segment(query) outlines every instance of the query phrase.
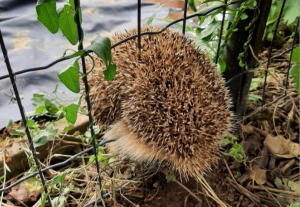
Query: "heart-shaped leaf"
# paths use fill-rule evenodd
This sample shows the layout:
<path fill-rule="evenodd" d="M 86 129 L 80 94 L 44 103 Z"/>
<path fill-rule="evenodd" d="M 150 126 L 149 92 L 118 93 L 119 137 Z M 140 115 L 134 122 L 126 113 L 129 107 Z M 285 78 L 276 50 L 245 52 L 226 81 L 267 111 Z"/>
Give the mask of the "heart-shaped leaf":
<path fill-rule="evenodd" d="M 59 17 L 59 27 L 63 33 L 72 45 L 75 45 L 78 41 L 77 25 L 74 18 L 75 12 L 75 10 L 69 5 L 64 5 L 63 11 L 61 13 Z"/>
<path fill-rule="evenodd" d="M 68 121 L 73 124 L 75 124 L 75 123 L 77 119 L 77 115 L 79 107 L 79 106 L 75 104 L 72 104 L 65 107 L 66 116 L 65 116 L 67 120 Z"/>
<path fill-rule="evenodd" d="M 75 93 L 79 93 L 80 92 L 79 75 L 79 69 L 78 58 L 74 63 L 63 71 L 58 74 L 58 76 L 62 83 L 70 90 Z"/>
<path fill-rule="evenodd" d="M 116 65 L 112 63 L 111 50 L 111 43 L 109 38 L 105 37 L 96 37 L 91 43 L 91 45 L 84 49 L 88 52 L 92 51 L 93 52 L 105 62 L 106 68 L 103 72 L 104 74 L 105 80 L 110 81 L 115 77 L 116 71 Z"/>
<path fill-rule="evenodd" d="M 54 34 L 58 31 L 59 27 L 58 19 L 58 15 L 56 11 L 56 1 L 54 0 L 38 0 L 36 8 L 37 18 L 50 32 Z"/>

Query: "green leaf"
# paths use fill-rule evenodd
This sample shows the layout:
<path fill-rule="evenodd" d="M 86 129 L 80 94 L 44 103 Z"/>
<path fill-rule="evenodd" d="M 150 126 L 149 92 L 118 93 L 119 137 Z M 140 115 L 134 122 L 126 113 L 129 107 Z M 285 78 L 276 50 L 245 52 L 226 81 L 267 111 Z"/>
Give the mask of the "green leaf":
<path fill-rule="evenodd" d="M 96 37 L 91 43 L 91 45 L 84 49 L 88 52 L 91 51 L 95 53 L 95 54 L 103 60 L 106 66 L 106 69 L 103 71 L 105 79 L 108 81 L 114 80 L 113 79 L 116 73 L 116 65 L 112 63 L 111 52 L 111 43 L 109 38 L 105 37 Z"/>
<path fill-rule="evenodd" d="M 69 131 L 73 129 L 74 127 L 72 124 L 70 125 L 65 127 L 63 130 L 65 133 L 65 131 Z"/>
<path fill-rule="evenodd" d="M 218 61 L 218 67 L 221 72 L 224 72 L 226 69 L 226 65 L 225 61 L 221 58 L 219 58 Z"/>
<path fill-rule="evenodd" d="M 190 7 L 193 12 L 197 12 L 197 10 L 194 3 L 195 3 L 194 0 L 188 0 L 188 3 Z"/>
<path fill-rule="evenodd" d="M 292 24 L 299 15 L 299 0 L 287 0 L 285 4 L 285 6 L 283 12 L 283 21 L 288 25 Z"/>
<path fill-rule="evenodd" d="M 69 5 L 64 5 L 63 11 L 62 12 L 59 17 L 59 27 L 63 33 L 72 45 L 75 45 L 78 41 L 77 25 L 74 18 L 75 12 L 73 8 Z"/>
<path fill-rule="evenodd" d="M 32 128 L 32 127 L 36 125 L 35 121 L 33 120 L 27 120 L 27 123 L 28 127 Z"/>
<path fill-rule="evenodd" d="M 79 74 L 79 69 L 78 58 L 73 64 L 63 71 L 58 74 L 58 76 L 61 82 L 70 90 L 75 93 L 79 93 L 80 91 Z"/>
<path fill-rule="evenodd" d="M 217 28 L 220 28 L 220 25 L 221 23 L 215 20 L 214 20 L 210 23 L 212 24 L 210 24 L 202 31 L 201 32 L 198 38 L 203 39 L 206 37 L 210 36 Z"/>
<path fill-rule="evenodd" d="M 31 99 L 32 105 L 34 105 L 36 107 L 44 105 L 45 99 L 43 94 L 33 94 L 33 98 Z"/>
<path fill-rule="evenodd" d="M 55 86 L 55 87 L 52 93 L 55 94 L 57 93 L 57 89 L 58 89 L 59 84 L 58 82 Z"/>
<path fill-rule="evenodd" d="M 84 55 L 85 51 L 83 50 L 79 50 L 81 51 L 78 51 L 67 57 L 69 58 L 66 59 L 69 59 L 80 56 Z"/>
<path fill-rule="evenodd" d="M 58 112 L 58 108 L 52 103 L 47 99 L 45 99 L 45 106 L 47 111 L 48 111 L 51 116 L 55 116 L 56 112 Z"/>
<path fill-rule="evenodd" d="M 17 129 L 19 130 L 15 130 L 11 132 L 10 131 L 10 135 L 14 136 L 23 137 L 25 133 L 25 130 L 23 129 Z"/>
<path fill-rule="evenodd" d="M 33 139 L 33 143 L 35 148 L 41 146 L 42 146 L 49 142 L 53 140 L 53 138 L 49 132 L 47 131 L 41 131 L 41 132 L 34 136 Z"/>
<path fill-rule="evenodd" d="M 62 196 L 55 197 L 55 198 L 51 200 L 53 201 L 51 201 L 53 206 L 58 207 L 64 207 L 65 206 L 66 198 L 66 197 L 62 195 Z"/>
<path fill-rule="evenodd" d="M 224 153 L 225 155 L 230 156 L 237 160 L 238 162 L 242 162 L 246 161 L 247 157 L 246 159 L 243 148 L 240 144 L 236 143 L 235 143 L 229 151 L 229 153 Z"/>
<path fill-rule="evenodd" d="M 40 106 L 36 108 L 35 113 L 40 114 L 43 112 L 47 111 L 46 107 L 44 106 Z"/>
<path fill-rule="evenodd" d="M 58 184 L 62 184 L 66 176 L 66 174 L 64 173 L 60 174 L 58 174 L 58 175 L 54 177 L 50 184 L 53 185 Z"/>
<path fill-rule="evenodd" d="M 36 8 L 37 18 L 50 32 L 54 34 L 58 31 L 59 27 L 58 20 L 58 16 L 56 10 L 56 1 L 54 0 L 38 0 Z"/>
<path fill-rule="evenodd" d="M 163 4 L 159 6 L 155 11 L 149 18 L 146 24 L 149 25 L 152 23 L 158 12 L 164 5 L 165 4 Z"/>
<path fill-rule="evenodd" d="M 102 146 L 98 147 L 98 153 L 103 154 L 105 154 L 104 147 L 100 147 Z"/>
<path fill-rule="evenodd" d="M 293 204 L 286 206 L 289 207 L 299 207 L 299 203 L 293 203 Z"/>
<path fill-rule="evenodd" d="M 66 105 L 65 110 L 66 116 L 65 116 L 68 122 L 73 123 L 71 124 L 75 124 L 75 123 L 77 119 L 77 115 L 79 107 L 79 106 L 75 104 L 72 104 L 67 106 Z"/>
<path fill-rule="evenodd" d="M 175 182 L 176 180 L 176 178 L 174 174 L 173 173 L 168 175 L 167 176 L 167 181 L 170 182 Z"/>
<path fill-rule="evenodd" d="M 296 85 L 296 89 L 298 93 L 300 93 L 299 84 L 299 64 L 294 66 L 293 66 L 290 71 L 289 73 L 293 78 L 293 83 L 297 84 Z"/>
<path fill-rule="evenodd" d="M 261 100 L 263 98 L 261 96 L 253 94 L 249 94 L 248 99 L 248 100 L 255 101 Z"/>
<path fill-rule="evenodd" d="M 232 136 L 234 137 L 231 137 L 231 140 L 234 142 L 238 141 L 240 139 L 236 136 Z"/>
<path fill-rule="evenodd" d="M 9 120 L 8 125 L 7 123 L 6 129 L 11 129 L 13 124 L 13 121 L 11 120 Z"/>
<path fill-rule="evenodd" d="M 220 6 L 218 5 L 213 5 L 208 7 L 207 7 L 200 10 L 195 13 L 198 14 L 199 14 L 203 16 L 206 15 L 210 15 L 220 12 L 220 10 L 215 10 L 213 9 L 215 9 Z M 212 10 L 213 10 L 214 10 L 213 12 Z"/>
<path fill-rule="evenodd" d="M 39 207 L 44 207 L 46 202 L 47 196 L 48 198 L 49 193 L 44 193 L 43 191 L 42 196 L 41 206 Z"/>
<path fill-rule="evenodd" d="M 242 21 L 243 20 L 244 20 L 248 18 L 248 15 L 246 13 L 242 13 L 240 17 Z"/>
<path fill-rule="evenodd" d="M 221 145 L 224 146 L 226 146 L 232 143 L 230 139 L 226 138 L 222 141 Z"/>
<path fill-rule="evenodd" d="M 201 26 L 209 16 L 203 16 L 200 18 L 199 25 L 200 26 Z"/>
<path fill-rule="evenodd" d="M 162 21 L 163 21 L 170 23 L 174 21 L 165 18 L 163 19 L 159 19 Z M 186 31 L 194 31 L 193 28 L 186 26 Z M 182 25 L 178 23 L 174 24 L 174 26 L 176 26 L 180 28 L 182 28 Z"/>
<path fill-rule="evenodd" d="M 299 46 L 297 46 L 297 47 L 293 49 L 292 60 L 293 62 L 298 63 L 299 63 Z"/>
<path fill-rule="evenodd" d="M 91 45 L 86 48 L 85 47 L 85 51 L 91 51 L 93 52 L 99 57 L 103 60 L 107 67 L 111 61 L 111 44 L 110 39 L 106 37 L 102 37 L 98 36 L 93 40 L 91 41 Z"/>
<path fill-rule="evenodd" d="M 102 164 L 104 167 L 108 166 L 109 162 L 109 159 L 105 159 L 102 163 Z"/>
<path fill-rule="evenodd" d="M 223 4 L 223 1 L 219 0 L 208 0 L 201 2 L 201 5 L 204 4 L 206 4 L 210 2 L 222 2 Z M 195 1 L 196 1 L 197 0 L 195 0 Z"/>
<path fill-rule="evenodd" d="M 71 5 L 75 12 L 76 8 L 75 10 L 75 5 L 74 0 L 69 0 L 69 4 Z M 80 24 L 82 23 L 82 15 L 81 8 L 78 9 L 79 14 Z"/>
<path fill-rule="evenodd" d="M 250 91 L 257 89 L 257 88 L 260 84 L 262 80 L 261 78 L 252 78 L 251 84 L 249 90 Z"/>
<path fill-rule="evenodd" d="M 249 9 L 253 9 L 251 10 L 255 9 L 255 8 L 257 4 L 256 0 L 247 0 L 244 4 L 243 2 L 243 6 L 244 6 Z"/>
<path fill-rule="evenodd" d="M 110 81 L 114 79 L 116 72 L 116 65 L 114 64 L 110 64 L 109 67 L 108 67 L 103 71 L 105 79 L 105 80 Z"/>

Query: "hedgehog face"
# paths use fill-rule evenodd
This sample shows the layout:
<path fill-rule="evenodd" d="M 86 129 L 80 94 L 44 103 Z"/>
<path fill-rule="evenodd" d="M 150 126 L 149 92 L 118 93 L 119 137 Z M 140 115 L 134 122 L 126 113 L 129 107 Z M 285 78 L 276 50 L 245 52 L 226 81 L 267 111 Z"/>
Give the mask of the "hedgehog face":
<path fill-rule="evenodd" d="M 93 115 L 98 123 L 110 125 L 114 124 L 104 137 L 106 139 L 112 139 L 120 137 L 116 143 L 113 143 L 109 146 L 123 156 L 128 156 L 141 161 L 148 161 L 169 162 L 184 176 L 200 176 L 216 162 L 221 140 L 230 131 L 232 114 L 229 109 L 231 104 L 227 90 L 224 85 L 224 81 L 216 67 L 205 54 L 197 49 L 192 41 L 171 29 L 167 30 L 157 35 L 146 35 L 141 37 L 141 61 L 137 63 L 137 44 L 136 39 L 128 41 L 112 50 L 113 59 L 117 66 L 117 74 L 114 80 L 108 83 L 102 78 L 103 64 L 100 62 L 91 79 L 91 97 L 94 107 Z M 114 36 L 112 42 L 116 42 L 135 34 L 137 30 L 132 30 L 127 33 Z M 141 31 L 158 31 L 160 28 L 144 27 Z"/>

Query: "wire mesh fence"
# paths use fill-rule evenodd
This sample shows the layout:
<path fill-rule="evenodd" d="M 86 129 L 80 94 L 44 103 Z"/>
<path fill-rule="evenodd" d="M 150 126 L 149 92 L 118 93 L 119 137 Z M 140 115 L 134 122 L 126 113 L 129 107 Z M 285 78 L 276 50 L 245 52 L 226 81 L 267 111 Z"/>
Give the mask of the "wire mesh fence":
<path fill-rule="evenodd" d="M 47 195 L 48 206 L 52 206 L 50 195 L 48 193 L 46 182 L 44 175 L 45 172 L 51 169 L 65 166 L 70 163 L 78 157 L 84 154 L 93 152 L 98 176 L 97 180 L 98 180 L 99 191 L 102 192 L 101 171 L 97 158 L 97 150 L 99 146 L 102 146 L 108 143 L 108 141 L 97 142 L 93 126 L 92 107 L 89 96 L 89 84 L 87 80 L 87 76 L 88 72 L 86 66 L 84 55 L 81 56 L 81 60 L 85 95 L 85 99 L 87 106 L 90 130 L 92 139 L 92 147 L 72 156 L 65 161 L 43 168 L 42 169 L 34 147 L 30 130 L 27 124 L 27 118 L 22 103 L 16 83 L 18 75 L 35 71 L 51 69 L 52 66 L 66 60 L 70 59 L 71 55 L 56 60 L 46 65 L 33 68 L 30 68 L 15 72 L 14 71 L 10 64 L 9 57 L 2 34 L 0 29 L 0 42 L 2 51 L 8 74 L 6 75 L 0 76 L 0 80 L 8 78 L 10 79 L 22 119 L 22 124 L 24 125 L 26 135 L 35 163 L 37 171 L 16 181 L 16 182 L 0 189 L 0 192 L 8 191 L 13 187 L 33 177 L 38 176 L 43 186 L 44 193 Z M 222 37 L 224 29 L 224 22 L 226 17 L 227 7 L 230 5 L 239 5 L 245 1 L 232 1 L 228 2 L 225 0 L 224 3 L 218 6 L 204 12 L 195 13 L 191 15 L 187 16 L 188 4 L 188 0 L 185 0 L 184 7 L 183 17 L 174 21 L 163 27 L 159 31 L 151 32 L 141 32 L 141 0 L 137 0 L 137 34 L 127 38 L 113 45 L 112 48 L 115 48 L 129 40 L 136 39 L 139 51 L 141 47 L 141 36 L 146 35 L 155 35 L 161 33 L 170 27 L 178 23 L 182 22 L 182 34 L 185 35 L 186 31 L 186 20 L 196 17 L 201 18 L 216 10 L 223 9 L 221 27 L 219 33 L 217 52 L 214 61 L 217 65 L 220 54 L 220 46 L 222 41 Z M 290 53 L 290 58 L 288 64 L 288 69 L 286 76 L 285 88 L 287 89 L 289 83 L 288 78 L 292 60 L 293 49 L 298 46 L 297 41 L 297 33 L 299 26 L 299 17 L 297 25 L 295 29 L 291 48 L 276 56 L 272 56 L 272 51 L 274 44 L 274 38 L 273 39 L 270 45 L 267 60 L 262 63 L 267 63 L 264 77 L 261 107 L 251 113 L 256 113 L 265 107 L 278 101 L 286 96 L 287 91 L 271 103 L 266 103 L 265 97 L 268 71 L 272 60 L 281 56 L 287 53 Z M 255 70 L 249 70 L 244 67 L 241 71 L 232 78 L 226 81 L 226 86 L 236 81 L 243 84 L 243 78 L 246 73 L 253 73 Z M 80 19 L 78 13 L 75 18 L 79 40 L 82 38 Z M 286 0 L 284 0 L 276 25 L 273 35 L 273 37 L 276 35 L 285 4 Z M 104 198 L 109 197 L 110 193 L 105 194 L 101 193 L 100 197 L 83 206 L 91 206 L 98 202 L 100 198 Z M 74 0 L 75 6 L 76 9 L 80 8 L 80 0 Z M 254 11 L 259 13 L 260 6 L 259 2 Z M 78 49 L 83 51 L 83 44 L 79 42 Z M 121 189 L 131 184 L 131 181 L 121 187 Z M 252 115 L 250 114 L 243 117 L 244 119 Z M 241 86 L 235 90 L 241 90 L 242 85 Z M 247 61 L 244 58 L 244 63 Z M 139 53 L 137 57 L 139 59 Z M 243 94 L 247 96 L 249 94 Z"/>

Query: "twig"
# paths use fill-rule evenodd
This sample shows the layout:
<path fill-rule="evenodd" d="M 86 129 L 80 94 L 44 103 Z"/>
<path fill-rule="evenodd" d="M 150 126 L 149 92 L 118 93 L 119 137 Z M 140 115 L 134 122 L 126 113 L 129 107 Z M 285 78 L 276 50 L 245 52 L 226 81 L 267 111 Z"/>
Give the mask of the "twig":
<path fill-rule="evenodd" d="M 186 196 L 184 203 L 184 207 L 188 207 L 187 206 L 188 197 L 190 196 L 190 194 Z"/>
<path fill-rule="evenodd" d="M 265 105 L 258 108 L 249 114 L 247 116 L 243 117 L 243 121 L 257 113 L 266 108 L 269 106 L 270 106 L 276 103 L 283 98 L 287 97 L 285 96 L 287 95 L 282 95 L 270 103 L 266 104 Z"/>
<path fill-rule="evenodd" d="M 281 207 L 281 206 L 277 204 L 279 203 L 274 203 L 273 201 L 274 199 L 273 198 L 269 198 L 259 194 L 258 195 L 263 203 L 267 204 L 268 207 Z"/>
<path fill-rule="evenodd" d="M 222 157 L 226 167 L 233 181 L 236 182 L 236 181 L 227 163 L 224 157 Z"/>
<path fill-rule="evenodd" d="M 185 186 L 183 184 L 176 180 L 175 182 L 179 185 L 184 189 L 192 196 L 199 202 L 202 203 L 202 200 L 199 198 L 191 191 Z"/>
<path fill-rule="evenodd" d="M 175 180 L 175 182 L 189 193 L 190 193 L 190 195 L 194 197 L 198 202 L 202 203 L 202 200 L 195 195 L 194 193 L 181 183 L 179 181 Z M 166 175 L 167 177 L 167 174 L 166 173 L 162 171 L 162 173 Z"/>
<path fill-rule="evenodd" d="M 254 190 L 266 190 L 274 192 L 287 194 L 289 195 L 298 196 L 299 198 L 300 194 L 299 193 L 290 191 L 283 190 L 274 188 L 267 187 L 263 186 L 264 187 L 258 186 L 254 186 L 250 185 L 246 187 Z"/>
<path fill-rule="evenodd" d="M 133 206 L 136 207 L 137 207 L 139 206 L 135 204 L 122 194 L 122 191 L 121 190 L 119 191 L 121 196 Z"/>
<path fill-rule="evenodd" d="M 209 202 L 207 198 L 207 193 L 205 193 L 205 190 L 204 190 L 202 185 L 200 185 L 201 190 L 205 198 L 205 200 L 208 206 L 211 207 Z"/>
<path fill-rule="evenodd" d="M 250 43 L 249 46 L 249 47 L 251 51 L 252 55 L 256 61 L 260 64 L 260 62 L 256 55 L 255 54 L 251 45 Z"/>
<path fill-rule="evenodd" d="M 248 190 L 237 183 L 233 181 L 228 177 L 226 179 L 237 191 L 242 193 L 250 199 L 255 205 L 259 207 L 260 205 L 259 206 L 260 200 L 260 198 L 252 193 Z"/>
<path fill-rule="evenodd" d="M 293 163 L 297 162 L 293 159 L 289 161 L 281 170 L 282 174 L 283 173 L 289 168 L 293 165 L 295 164 Z"/>

